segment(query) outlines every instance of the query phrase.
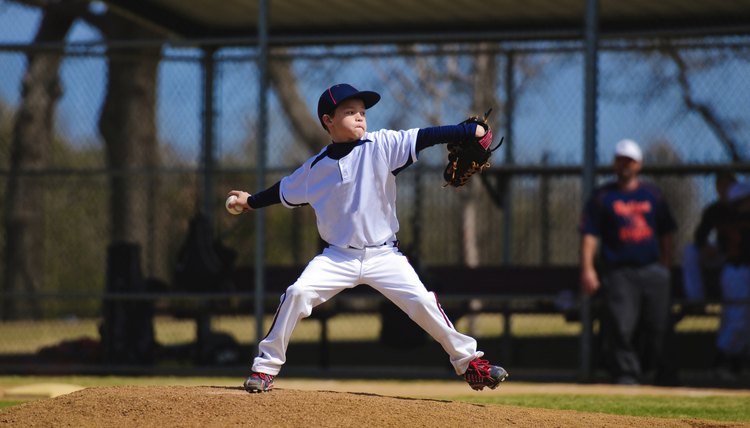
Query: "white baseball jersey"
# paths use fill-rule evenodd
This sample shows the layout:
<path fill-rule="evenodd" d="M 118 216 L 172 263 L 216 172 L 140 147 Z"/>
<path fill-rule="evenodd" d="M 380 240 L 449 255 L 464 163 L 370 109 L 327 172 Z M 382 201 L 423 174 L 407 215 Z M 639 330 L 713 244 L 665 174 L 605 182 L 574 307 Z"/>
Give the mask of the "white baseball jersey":
<path fill-rule="evenodd" d="M 381 245 L 394 239 L 399 227 L 396 211 L 396 187 L 394 171 L 417 158 L 416 149 L 417 128 L 405 131 L 382 130 L 371 133 L 366 133 L 349 154 L 338 160 L 327 157 L 327 148 L 308 160 L 292 174 L 281 180 L 280 191 L 281 203 L 288 207 L 310 204 L 316 212 L 318 230 L 322 239 L 332 245 L 343 247 L 363 248 L 367 246 Z"/>
<path fill-rule="evenodd" d="M 282 179 L 280 185 L 280 200 L 286 207 L 293 207 L 308 204 L 314 208 L 321 237 L 331 245 L 311 261 L 297 280 L 283 294 L 267 336 L 259 344 L 259 355 L 254 359 L 252 371 L 276 376 L 286 361 L 286 350 L 295 327 L 301 319 L 310 315 L 313 309 L 347 288 L 367 284 L 388 298 L 437 341 L 447 353 L 457 374 L 463 374 L 473 359 L 483 356 L 483 352 L 477 350 L 476 340 L 457 331 L 442 309 L 435 295 L 427 290 L 406 258 L 392 242 L 399 227 L 396 215 L 396 191 L 395 176 L 397 171 L 416 159 L 416 140 L 418 129 L 403 131 L 382 130 L 367 134 L 344 156 L 329 156 L 330 146 L 306 162 L 292 174 Z"/>

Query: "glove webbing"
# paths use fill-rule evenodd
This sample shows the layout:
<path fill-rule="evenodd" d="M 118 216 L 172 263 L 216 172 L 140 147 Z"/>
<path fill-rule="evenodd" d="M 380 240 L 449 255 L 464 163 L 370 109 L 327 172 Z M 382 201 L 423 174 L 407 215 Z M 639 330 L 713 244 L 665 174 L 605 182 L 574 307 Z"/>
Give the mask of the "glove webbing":
<path fill-rule="evenodd" d="M 477 161 L 472 161 L 471 167 L 467 169 L 464 173 L 459 179 L 462 186 L 466 184 L 471 177 L 473 175 L 478 172 L 481 172 L 485 169 L 491 166 L 488 161 L 481 165 L 476 162 Z M 457 169 L 457 159 L 451 163 L 451 182 L 443 184 L 443 187 L 447 187 L 450 183 L 454 182 Z"/>

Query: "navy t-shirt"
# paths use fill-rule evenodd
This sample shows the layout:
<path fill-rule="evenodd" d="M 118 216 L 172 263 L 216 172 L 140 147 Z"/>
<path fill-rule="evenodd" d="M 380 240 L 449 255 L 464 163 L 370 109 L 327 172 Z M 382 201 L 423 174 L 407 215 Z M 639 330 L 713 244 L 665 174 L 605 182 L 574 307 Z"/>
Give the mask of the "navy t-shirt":
<path fill-rule="evenodd" d="M 600 255 L 605 263 L 613 265 L 632 265 L 641 266 L 659 261 L 659 237 L 672 232 L 676 229 L 676 223 L 668 206 L 660 190 L 649 183 L 640 183 L 636 189 L 631 191 L 622 190 L 613 182 L 597 188 L 593 193 L 584 209 L 579 229 L 582 234 L 591 234 L 600 238 Z"/>

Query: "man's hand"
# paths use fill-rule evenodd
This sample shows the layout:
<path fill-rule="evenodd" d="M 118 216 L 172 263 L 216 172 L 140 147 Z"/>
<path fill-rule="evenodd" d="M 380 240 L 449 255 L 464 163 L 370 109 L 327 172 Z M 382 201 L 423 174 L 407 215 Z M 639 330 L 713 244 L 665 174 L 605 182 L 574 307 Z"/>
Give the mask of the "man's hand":
<path fill-rule="evenodd" d="M 582 291 L 589 295 L 593 295 L 600 287 L 600 283 L 598 275 L 595 269 L 582 269 L 580 279 Z"/>

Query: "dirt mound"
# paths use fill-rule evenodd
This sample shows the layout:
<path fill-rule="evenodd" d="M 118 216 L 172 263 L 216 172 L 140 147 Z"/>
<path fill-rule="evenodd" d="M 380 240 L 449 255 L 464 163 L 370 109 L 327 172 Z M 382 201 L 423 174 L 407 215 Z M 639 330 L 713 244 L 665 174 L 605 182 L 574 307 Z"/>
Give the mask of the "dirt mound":
<path fill-rule="evenodd" d="M 308 391 L 289 389 L 279 389 L 263 394 L 248 394 L 238 387 L 182 386 L 119 386 L 89 388 L 59 397 L 27 403 L 0 411 L 0 426 L 26 427 L 73 426 L 161 427 L 252 426 L 275 427 L 356 427 L 367 426 L 390 427 L 454 427 L 458 426 L 481 427 L 515 426 L 520 427 L 571 426 L 620 427 L 624 426 L 685 427 L 733 426 L 704 421 L 630 417 L 570 411 L 541 410 L 511 406 L 470 404 L 443 400 L 389 396 L 358 392 Z"/>

